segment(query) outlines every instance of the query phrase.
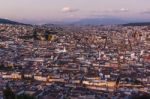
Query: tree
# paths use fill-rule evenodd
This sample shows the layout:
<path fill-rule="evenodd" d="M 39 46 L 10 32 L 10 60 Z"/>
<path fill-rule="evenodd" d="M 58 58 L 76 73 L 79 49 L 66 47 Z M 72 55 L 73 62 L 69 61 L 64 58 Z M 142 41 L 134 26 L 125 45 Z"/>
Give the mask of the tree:
<path fill-rule="evenodd" d="M 15 95 L 15 94 L 9 86 L 7 83 L 6 88 L 7 89 L 3 90 L 3 98 L 6 99 L 37 99 L 33 96 L 27 95 L 28 94 Z"/>
<path fill-rule="evenodd" d="M 23 94 L 19 95 L 15 98 L 18 99 L 37 99 L 33 96 L 31 96 L 26 94 Z"/>
<path fill-rule="evenodd" d="M 148 94 L 146 94 L 140 95 L 139 94 L 134 96 L 133 95 L 132 99 L 150 99 L 150 95 Z"/>
<path fill-rule="evenodd" d="M 7 83 L 6 88 L 7 89 L 3 90 L 3 95 L 4 99 L 15 99 L 15 95 L 13 91 L 11 89 Z"/>

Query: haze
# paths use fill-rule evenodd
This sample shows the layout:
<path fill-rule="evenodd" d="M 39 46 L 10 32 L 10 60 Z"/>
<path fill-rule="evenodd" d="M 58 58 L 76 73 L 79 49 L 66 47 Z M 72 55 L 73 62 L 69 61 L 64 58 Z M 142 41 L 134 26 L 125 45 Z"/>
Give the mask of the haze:
<path fill-rule="evenodd" d="M 0 17 L 2 18 L 6 18 L 14 20 L 23 22 L 36 23 L 44 23 L 52 21 L 63 21 L 78 20 L 86 18 L 93 18 L 110 17 L 114 17 L 126 19 L 137 19 L 149 20 L 150 14 L 150 8 L 149 3 L 150 5 L 150 0 L 0 0 Z"/>

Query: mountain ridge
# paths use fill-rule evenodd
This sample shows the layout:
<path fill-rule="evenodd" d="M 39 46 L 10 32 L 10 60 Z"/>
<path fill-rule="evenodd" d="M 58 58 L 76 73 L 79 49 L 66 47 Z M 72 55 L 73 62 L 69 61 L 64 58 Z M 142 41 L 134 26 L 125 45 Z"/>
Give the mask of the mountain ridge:
<path fill-rule="evenodd" d="M 123 26 L 150 26 L 150 22 L 135 22 L 131 23 L 123 24 Z"/>
<path fill-rule="evenodd" d="M 125 24 L 129 22 L 127 21 L 122 19 L 116 18 L 90 18 L 86 19 L 83 19 L 72 23 L 75 24 L 79 24 L 83 25 L 87 24 L 98 25 L 107 25 L 120 24 Z"/>
<path fill-rule="evenodd" d="M 144 21 L 138 22 L 131 20 L 127 20 L 116 18 L 85 18 L 87 19 L 82 19 L 78 21 L 73 21 L 75 22 L 71 21 L 68 21 L 64 22 L 66 21 L 58 22 L 51 22 L 47 24 L 48 26 L 48 24 L 59 25 L 71 25 L 69 24 L 78 25 L 115 25 L 130 26 L 146 26 L 148 25 L 149 27 L 150 23 L 149 21 Z M 32 24 L 27 24 L 19 22 L 14 21 L 7 19 L 0 18 L 0 24 L 6 24 L 21 25 L 30 25 Z M 46 25 L 46 24 L 42 24 L 45 25 Z"/>
<path fill-rule="evenodd" d="M 26 24 L 14 21 L 7 19 L 0 18 L 0 24 L 6 24 L 19 25 L 29 25 L 31 24 Z"/>

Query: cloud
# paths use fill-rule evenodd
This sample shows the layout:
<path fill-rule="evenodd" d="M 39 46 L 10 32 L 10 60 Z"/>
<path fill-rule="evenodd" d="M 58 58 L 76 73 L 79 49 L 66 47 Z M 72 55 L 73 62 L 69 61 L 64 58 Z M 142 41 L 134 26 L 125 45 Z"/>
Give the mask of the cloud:
<path fill-rule="evenodd" d="M 118 11 L 123 12 L 128 12 L 130 10 L 126 8 L 122 8 Z"/>
<path fill-rule="evenodd" d="M 129 9 L 125 8 L 121 8 L 116 10 L 110 9 L 109 9 L 104 12 L 113 13 L 120 13 L 125 12 L 129 12 Z"/>
<path fill-rule="evenodd" d="M 63 12 L 76 12 L 80 10 L 78 9 L 74 9 L 70 7 L 66 6 L 67 7 L 64 7 L 60 10 Z"/>

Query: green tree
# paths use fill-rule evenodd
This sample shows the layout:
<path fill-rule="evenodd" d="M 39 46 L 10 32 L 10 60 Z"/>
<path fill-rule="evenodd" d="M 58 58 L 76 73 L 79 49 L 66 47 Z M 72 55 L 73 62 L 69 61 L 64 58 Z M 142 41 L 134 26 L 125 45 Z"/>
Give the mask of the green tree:
<path fill-rule="evenodd" d="M 3 98 L 6 99 L 15 99 L 15 95 L 13 91 L 11 89 L 7 83 L 6 88 L 7 89 L 3 90 Z"/>
<path fill-rule="evenodd" d="M 15 98 L 18 99 L 37 99 L 33 96 L 31 96 L 26 94 L 23 94 L 19 95 Z"/>
<path fill-rule="evenodd" d="M 6 99 L 37 99 L 33 96 L 31 96 L 27 94 L 15 95 L 15 94 L 9 86 L 7 83 L 5 90 L 4 88 L 3 93 L 3 98 Z"/>

